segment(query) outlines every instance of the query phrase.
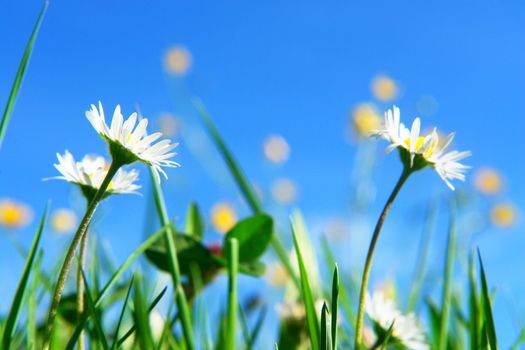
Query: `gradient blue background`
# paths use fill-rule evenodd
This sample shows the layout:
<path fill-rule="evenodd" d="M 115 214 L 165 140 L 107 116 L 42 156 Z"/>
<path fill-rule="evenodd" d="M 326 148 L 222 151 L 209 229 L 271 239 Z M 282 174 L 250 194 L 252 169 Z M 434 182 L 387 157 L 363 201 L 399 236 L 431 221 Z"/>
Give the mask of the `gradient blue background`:
<path fill-rule="evenodd" d="M 425 95 L 433 95 L 440 107 L 434 116 L 423 116 L 423 125 L 437 125 L 445 131 L 457 131 L 456 148 L 472 150 L 474 156 L 467 161 L 475 167 L 490 165 L 505 174 L 507 186 L 501 198 L 522 206 L 525 193 L 523 98 L 525 90 L 525 5 L 519 1 L 335 2 L 327 4 L 308 2 L 280 2 L 248 3 L 104 1 L 78 2 L 53 1 L 43 24 L 0 154 L 0 197 L 12 197 L 31 204 L 37 218 L 49 198 L 54 207 L 72 206 L 81 211 L 82 203 L 74 199 L 70 186 L 63 182 L 42 182 L 43 177 L 54 176 L 55 153 L 68 149 L 78 156 L 92 152 L 105 153 L 105 146 L 83 116 L 86 109 L 100 99 L 108 111 L 119 102 L 127 115 L 138 105 L 144 115 L 153 118 L 165 111 L 178 112 L 194 129 L 199 130 L 189 99 L 194 96 L 202 97 L 228 143 L 252 179 L 266 188 L 275 176 L 287 175 L 298 183 L 301 192 L 296 206 L 302 209 L 314 232 L 326 216 L 347 215 L 348 188 L 356 147 L 345 139 L 348 110 L 357 103 L 371 100 L 370 81 L 377 73 L 386 73 L 401 83 L 402 95 L 397 102 L 406 120 L 415 117 L 417 100 Z M 503 348 L 515 339 L 525 309 L 523 273 L 525 267 L 523 226 L 518 224 L 514 230 L 500 231 L 490 230 L 476 241 L 483 252 L 490 284 L 497 288 L 496 319 Z M 420 216 L 410 216 L 433 195 L 449 191 L 431 170 L 416 175 L 402 192 L 382 237 L 373 276 L 376 281 L 395 276 L 402 285 L 410 278 L 421 225 Z M 224 199 L 238 201 L 238 195 L 216 153 L 204 160 L 196 156 L 181 137 L 178 160 L 184 167 L 169 171 L 170 179 L 165 184 L 171 215 L 181 217 L 189 200 L 198 200 L 206 213 L 214 202 Z M 126 196 L 111 199 L 103 207 L 95 230 L 112 245 L 116 261 L 121 261 L 141 242 L 149 184 L 146 169 L 141 166 L 144 197 Z M 1 2 L 0 7 L 0 101 L 6 101 L 22 52 L 40 8 L 39 1 Z M 4 234 L 0 236 L 0 312 L 7 309 L 23 264 Z M 385 157 L 379 152 L 375 178 L 379 191 L 368 214 L 375 219 L 401 168 L 395 156 Z M 186 46 L 193 55 L 193 66 L 186 78 L 172 78 L 163 73 L 162 56 L 174 43 Z M 271 132 L 285 135 L 292 148 L 291 161 L 280 167 L 269 166 L 261 155 L 261 141 Z M 434 243 L 430 269 L 441 271 L 447 219 L 445 214 Z M 42 244 L 46 252 L 45 260 L 48 264 L 68 240 L 46 231 Z M 35 219 L 31 227 L 15 234 L 28 246 L 37 223 Z M 364 246 L 347 248 L 359 252 L 351 258 L 361 267 Z M 406 225 L 407 218 L 415 218 L 416 224 Z M 356 240 L 365 246 L 368 236 Z M 240 215 L 249 213 L 239 204 Z M 290 208 L 279 208 L 283 217 Z M 210 232 L 210 240 L 221 238 Z"/>

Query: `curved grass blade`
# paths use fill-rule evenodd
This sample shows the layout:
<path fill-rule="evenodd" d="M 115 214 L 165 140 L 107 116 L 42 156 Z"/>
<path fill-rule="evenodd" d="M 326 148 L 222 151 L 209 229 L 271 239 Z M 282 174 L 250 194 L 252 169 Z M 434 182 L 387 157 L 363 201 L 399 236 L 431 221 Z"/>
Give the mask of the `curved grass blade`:
<path fill-rule="evenodd" d="M 134 318 L 138 341 L 141 349 L 154 349 L 154 343 L 151 331 L 149 320 L 149 312 L 146 307 L 145 298 L 143 294 L 140 285 L 134 291 Z"/>
<path fill-rule="evenodd" d="M 453 271 L 455 252 L 455 230 L 456 226 L 455 219 L 455 209 L 454 202 L 450 201 L 451 209 L 451 214 L 449 229 L 444 275 L 444 283 L 442 299 L 442 307 L 440 323 L 439 343 L 439 350 L 445 350 L 447 347 L 448 339 L 449 317 L 451 305 L 451 283 Z"/>
<path fill-rule="evenodd" d="M 196 239 L 201 240 L 203 234 L 204 228 L 204 221 L 201 214 L 197 204 L 195 202 L 191 202 L 188 208 L 186 219 L 186 226 L 185 232 L 194 236 Z"/>
<path fill-rule="evenodd" d="M 121 324 L 124 317 L 127 305 L 131 292 L 133 284 L 134 279 L 133 275 L 130 280 L 127 292 L 117 324 L 116 328 L 113 334 L 114 340 L 112 344 L 111 349 L 112 350 L 116 349 L 118 336 Z"/>
<path fill-rule="evenodd" d="M 31 55 L 36 38 L 49 4 L 49 1 L 45 0 L 43 5 L 30 37 L 28 41 L 12 86 L 2 118 L 0 121 L 0 149 L 4 138 L 8 123 L 10 119 L 15 102 Z"/>
<path fill-rule="evenodd" d="M 338 310 L 339 288 L 339 272 L 337 264 L 336 264 L 334 269 L 332 287 L 331 310 L 332 311 L 331 316 L 331 335 L 332 343 L 331 345 L 333 350 L 337 350 L 337 342 Z"/>
<path fill-rule="evenodd" d="M 253 188 L 250 184 L 237 162 L 223 140 L 218 131 L 204 105 L 200 99 L 194 97 L 193 104 L 199 115 L 204 125 L 220 153 L 227 164 L 231 174 L 238 186 L 244 198 L 252 210 L 254 214 L 260 214 L 264 212 L 263 207 Z M 279 239 L 278 235 L 273 234 L 271 244 L 276 254 L 298 288 L 300 287 L 299 280 L 293 269 L 285 247 Z"/>
<path fill-rule="evenodd" d="M 295 247 L 300 274 L 300 278 L 301 288 L 304 306 L 305 306 L 307 323 L 312 350 L 319 350 L 319 338 L 320 330 L 319 321 L 316 314 L 315 305 L 315 300 L 310 285 L 308 274 L 305 267 L 299 243 L 297 239 L 293 221 L 292 224 L 292 230 Z"/>
<path fill-rule="evenodd" d="M 470 346 L 471 350 L 478 350 L 480 347 L 480 329 L 481 329 L 479 300 L 477 294 L 477 286 L 476 282 L 475 269 L 474 254 L 470 251 L 469 262 L 469 304 L 470 318 L 469 322 L 470 328 Z"/>
<path fill-rule="evenodd" d="M 393 332 L 395 323 L 395 319 L 390 326 L 380 344 L 381 344 L 381 350 L 386 350 L 391 337 L 392 337 Z"/>
<path fill-rule="evenodd" d="M 482 296 L 481 301 L 482 303 L 485 321 L 485 329 L 488 340 L 491 350 L 497 350 L 498 348 L 497 340 L 494 321 L 491 304 L 490 295 L 487 284 L 486 277 L 480 252 L 478 248 L 478 255 L 480 266 L 481 277 L 482 287 Z"/>
<path fill-rule="evenodd" d="M 113 275 L 101 291 L 95 302 L 95 307 L 99 307 L 111 288 L 115 285 L 118 280 L 131 264 L 138 257 L 154 244 L 164 234 L 168 227 L 163 227 L 140 245 L 127 259 Z M 72 350 L 76 343 L 81 332 L 90 316 L 89 314 L 85 314 L 79 321 L 66 347 L 67 350 Z"/>
<path fill-rule="evenodd" d="M 90 290 L 84 270 L 80 269 L 84 285 L 85 290 L 85 294 L 88 307 L 92 316 L 93 322 L 95 329 L 98 334 L 101 341 L 102 346 L 104 350 L 110 350 L 106 340 L 102 325 L 102 320 L 100 319 L 98 311 L 92 298 L 91 290 Z"/>
<path fill-rule="evenodd" d="M 254 345 L 255 344 L 263 324 L 267 312 L 267 308 L 265 305 L 261 310 L 251 333 L 247 343 L 246 348 L 248 350 L 252 349 Z"/>
<path fill-rule="evenodd" d="M 331 318 L 326 303 L 323 304 L 321 315 L 321 324 L 320 347 L 321 350 L 332 350 L 331 328 Z"/>
<path fill-rule="evenodd" d="M 35 260 L 37 249 L 45 223 L 49 205 L 46 205 L 44 212 L 42 216 L 29 253 L 17 289 L 3 329 L 2 343 L 2 349 L 7 350 L 10 348 L 12 339 L 16 326 L 16 325 L 22 306 L 24 294 L 29 280 L 29 277 L 33 269 L 33 264 Z"/>
<path fill-rule="evenodd" d="M 27 314 L 27 348 L 30 350 L 37 348 L 37 336 L 36 317 L 37 307 L 36 294 L 36 290 L 38 283 L 39 274 L 41 263 L 43 256 L 43 252 L 44 251 L 40 250 L 35 263 L 33 279 L 32 280 L 29 293 L 28 309 Z"/>

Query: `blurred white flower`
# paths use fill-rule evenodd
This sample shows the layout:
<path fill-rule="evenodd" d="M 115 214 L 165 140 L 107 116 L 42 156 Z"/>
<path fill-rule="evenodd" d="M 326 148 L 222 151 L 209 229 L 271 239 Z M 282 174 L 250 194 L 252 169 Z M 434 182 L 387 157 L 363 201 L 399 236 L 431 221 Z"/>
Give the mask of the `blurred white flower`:
<path fill-rule="evenodd" d="M 279 135 L 271 135 L 264 140 L 263 147 L 264 154 L 267 160 L 274 163 L 278 164 L 286 162 L 288 160 L 290 153 L 290 148 L 288 143 L 285 138 Z"/>
<path fill-rule="evenodd" d="M 398 90 L 399 90 L 397 85 L 395 81 L 389 77 L 385 75 L 377 75 L 372 81 L 371 85 L 372 91 L 374 96 L 381 101 L 386 102 L 392 101 L 397 98 L 399 94 Z"/>
<path fill-rule="evenodd" d="M 296 200 L 297 196 L 297 192 L 298 192 L 296 184 L 292 180 L 285 178 L 278 179 L 272 184 L 271 191 L 273 197 L 278 203 L 285 204 L 289 204 Z"/>
<path fill-rule="evenodd" d="M 162 137 L 162 133 L 159 132 L 148 135 L 146 129 L 149 120 L 145 118 L 136 123 L 138 118 L 137 113 L 132 113 L 125 122 L 119 105 L 115 108 L 110 128 L 106 122 L 102 105 L 99 101 L 99 109 L 95 105 L 91 105 L 91 110 L 86 112 L 86 116 L 94 128 L 101 137 L 105 139 L 109 146 L 111 154 L 114 158 L 118 156 L 120 163 L 129 164 L 135 161 L 140 161 L 149 165 L 153 168 L 157 182 L 160 182 L 159 172 L 168 178 L 162 167 L 178 167 L 179 164 L 168 159 L 176 155 L 176 152 L 171 152 L 179 143 L 172 144 L 171 140 L 167 139 L 154 143 L 157 140 Z"/>
<path fill-rule="evenodd" d="M 450 180 L 457 179 L 464 181 L 466 172 L 470 167 L 459 163 L 459 161 L 471 155 L 471 151 L 462 151 L 464 152 L 452 151 L 446 152 L 456 133 L 452 133 L 441 143 L 436 127 L 430 134 L 423 136 L 420 135 L 420 118 L 414 120 L 410 129 L 400 122 L 400 109 L 394 106 L 393 111 L 389 109 L 385 114 L 384 123 L 383 127 L 376 131 L 371 135 L 383 138 L 391 143 L 386 150 L 387 153 L 397 148 L 403 151 L 409 155 L 410 167 L 416 170 L 421 169 L 428 165 L 432 166 L 450 189 L 455 190 Z"/>
<path fill-rule="evenodd" d="M 374 291 L 371 297 L 367 292 L 365 303 L 365 310 L 368 315 L 375 325 L 380 327 L 383 331 L 387 331 L 394 321 L 392 337 L 410 349 L 417 350 L 426 350 L 431 348 L 426 340 L 423 327 L 413 312 L 407 315 L 403 315 L 396 307 L 393 300 L 385 297 L 382 291 Z"/>
<path fill-rule="evenodd" d="M 76 227 L 78 219 L 77 216 L 73 210 L 65 208 L 61 208 L 54 211 L 51 221 L 53 230 L 58 233 L 68 233 L 73 231 Z"/>
<path fill-rule="evenodd" d="M 166 70 L 171 74 L 180 75 L 187 73 L 190 68 L 192 63 L 192 59 L 191 54 L 188 49 L 182 46 L 174 46 L 167 51 L 165 55 L 164 61 Z"/>
<path fill-rule="evenodd" d="M 150 326 L 152 333 L 153 338 L 157 341 L 159 340 L 162 335 L 165 324 L 165 320 L 164 318 L 158 310 L 153 310 L 150 314 L 149 318 Z"/>
<path fill-rule="evenodd" d="M 55 168 L 63 175 L 52 179 L 62 179 L 80 186 L 83 191 L 88 191 L 97 190 L 101 185 L 107 173 L 109 165 L 103 157 L 94 155 L 87 155 L 78 163 L 67 149 L 63 155 L 57 154 L 59 164 L 54 164 Z M 119 169 L 108 186 L 106 193 L 113 194 L 134 193 L 141 187 L 134 182 L 138 180 L 138 172 L 135 170 L 126 171 L 122 169 Z"/>

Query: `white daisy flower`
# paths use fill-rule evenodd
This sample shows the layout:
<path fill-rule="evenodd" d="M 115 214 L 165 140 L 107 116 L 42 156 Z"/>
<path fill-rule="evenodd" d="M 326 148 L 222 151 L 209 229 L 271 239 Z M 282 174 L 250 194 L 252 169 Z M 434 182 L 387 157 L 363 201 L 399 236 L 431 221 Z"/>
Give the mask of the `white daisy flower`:
<path fill-rule="evenodd" d="M 428 350 L 430 347 L 426 340 L 423 326 L 414 314 L 403 315 L 396 307 L 393 300 L 385 297 L 383 291 L 377 290 L 370 296 L 367 292 L 365 303 L 365 311 L 373 322 L 377 331 L 378 327 L 380 332 L 386 332 L 394 322 L 392 335 L 393 339 L 401 343 L 409 349 L 418 350 Z"/>
<path fill-rule="evenodd" d="M 159 172 L 168 178 L 162 167 L 178 167 L 179 164 L 168 159 L 176 155 L 176 152 L 171 152 L 179 143 L 172 144 L 170 140 L 166 139 L 155 143 L 163 134 L 159 132 L 148 135 L 146 129 L 149 120 L 145 118 L 137 122 L 138 117 L 136 113 L 132 113 L 126 121 L 121 112 L 120 104 L 115 108 L 110 128 L 106 122 L 102 104 L 99 102 L 98 110 L 95 105 L 91 105 L 91 110 L 86 111 L 86 116 L 96 131 L 101 136 L 108 142 L 113 159 L 117 158 L 124 164 L 129 164 L 137 160 L 152 166 L 157 181 L 160 182 Z"/>
<path fill-rule="evenodd" d="M 87 155 L 80 161 L 76 161 L 71 153 L 67 149 L 63 155 L 57 153 L 58 164 L 54 164 L 55 168 L 63 175 L 52 179 L 62 179 L 80 186 L 84 194 L 89 198 L 99 189 L 106 175 L 109 168 L 109 163 L 103 157 L 94 155 Z M 110 183 L 106 192 L 107 195 L 112 194 L 136 193 L 140 186 L 134 183 L 138 180 L 138 172 L 135 170 L 126 171 L 121 168 L 117 172 Z"/>
<path fill-rule="evenodd" d="M 400 120 L 400 109 L 394 105 L 393 110 L 388 110 L 385 114 L 384 123 L 384 127 L 372 133 L 373 136 L 380 137 L 392 143 L 386 149 L 387 153 L 397 148 L 401 153 L 401 157 L 406 167 L 407 165 L 413 170 L 419 170 L 429 165 L 433 167 L 450 189 L 455 190 L 450 180 L 457 179 L 464 181 L 466 171 L 471 168 L 458 162 L 471 155 L 471 151 L 452 151 L 446 152 L 456 133 L 452 133 L 441 143 L 439 137 L 436 127 L 429 135 L 420 135 L 421 124 L 419 117 L 414 120 L 410 129 L 405 126 Z"/>

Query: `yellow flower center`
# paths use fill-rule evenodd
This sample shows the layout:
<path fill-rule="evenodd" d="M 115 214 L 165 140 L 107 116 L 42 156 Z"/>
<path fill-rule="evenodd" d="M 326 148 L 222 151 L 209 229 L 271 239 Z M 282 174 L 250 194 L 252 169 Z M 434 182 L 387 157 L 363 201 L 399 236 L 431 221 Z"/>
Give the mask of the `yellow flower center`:
<path fill-rule="evenodd" d="M 235 224 L 237 220 L 236 214 L 234 209 L 227 203 L 218 203 L 212 208 L 211 219 L 213 227 L 218 231 L 222 233 L 225 233 L 231 229 Z"/>
<path fill-rule="evenodd" d="M 502 228 L 506 228 L 511 226 L 515 223 L 516 219 L 516 211 L 513 205 L 508 203 L 502 203 L 494 206 L 491 211 L 491 220 L 494 225 Z"/>
<path fill-rule="evenodd" d="M 28 223 L 30 219 L 28 210 L 23 206 L 17 204 L 13 202 L 9 202 L 0 203 L 0 225 L 8 228 L 12 228 L 24 226 Z"/>
<path fill-rule="evenodd" d="M 423 154 L 422 154 L 424 158 L 429 158 L 434 152 L 436 148 L 436 142 L 432 140 L 429 146 L 424 150 Z M 425 140 L 425 138 L 421 136 L 417 138 L 415 146 L 415 151 L 419 151 L 423 145 Z M 411 146 L 411 141 L 410 137 L 409 137 L 404 140 L 404 141 L 407 147 L 410 148 Z"/>

